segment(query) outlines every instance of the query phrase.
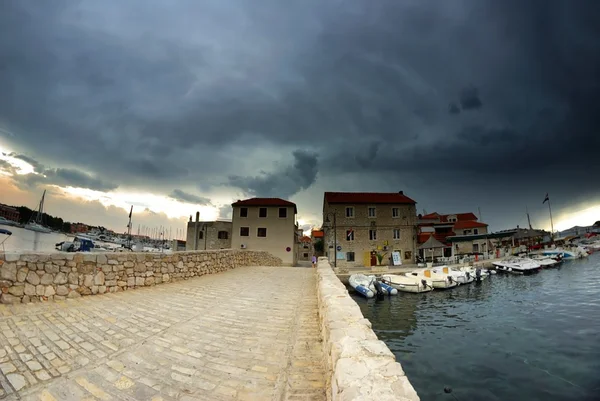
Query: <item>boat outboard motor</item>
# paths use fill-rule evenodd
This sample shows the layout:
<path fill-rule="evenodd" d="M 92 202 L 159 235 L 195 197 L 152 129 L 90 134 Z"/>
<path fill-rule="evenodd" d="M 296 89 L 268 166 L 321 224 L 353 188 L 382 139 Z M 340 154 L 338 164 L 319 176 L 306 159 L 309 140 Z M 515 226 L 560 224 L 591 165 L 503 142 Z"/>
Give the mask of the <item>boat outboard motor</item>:
<path fill-rule="evenodd" d="M 379 281 L 375 280 L 373 283 L 374 286 L 376 291 L 376 298 L 379 300 L 385 299 L 384 298 L 385 293 Z"/>
<path fill-rule="evenodd" d="M 469 281 L 471 277 L 470 272 L 465 272 L 465 273 L 467 280 L 468 281 Z"/>
<path fill-rule="evenodd" d="M 422 278 L 421 283 L 423 285 L 423 289 L 424 288 L 430 287 L 425 279 L 423 279 Z"/>
<path fill-rule="evenodd" d="M 449 275 L 450 276 L 447 276 L 449 282 L 452 284 L 454 281 L 453 277 Z"/>
<path fill-rule="evenodd" d="M 476 277 L 476 281 L 481 281 L 481 268 L 477 268 L 475 273 Z"/>

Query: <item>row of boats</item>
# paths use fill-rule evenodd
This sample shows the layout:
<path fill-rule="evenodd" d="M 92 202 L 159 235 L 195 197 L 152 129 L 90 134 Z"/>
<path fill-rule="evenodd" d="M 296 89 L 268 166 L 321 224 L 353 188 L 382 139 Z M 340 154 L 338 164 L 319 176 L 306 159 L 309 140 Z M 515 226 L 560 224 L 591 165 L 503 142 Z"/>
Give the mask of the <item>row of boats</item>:
<path fill-rule="evenodd" d="M 553 256 L 537 255 L 530 257 L 512 257 L 492 263 L 496 269 L 483 269 L 478 267 L 468 266 L 457 267 L 453 266 L 441 266 L 417 269 L 403 274 L 384 274 L 379 277 L 372 275 L 354 274 L 349 277 L 349 284 L 358 293 L 368 298 L 379 297 L 386 295 L 395 295 L 399 292 L 416 293 L 428 292 L 437 289 L 449 289 L 485 279 L 489 276 L 498 272 L 510 274 L 530 274 L 545 268 L 556 267 L 563 259 L 563 255 Z"/>

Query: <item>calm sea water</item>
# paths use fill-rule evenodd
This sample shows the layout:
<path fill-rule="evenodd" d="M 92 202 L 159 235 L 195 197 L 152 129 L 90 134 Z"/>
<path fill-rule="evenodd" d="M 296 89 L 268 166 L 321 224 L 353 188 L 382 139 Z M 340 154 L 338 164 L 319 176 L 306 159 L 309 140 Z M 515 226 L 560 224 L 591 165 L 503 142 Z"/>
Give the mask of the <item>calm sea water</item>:
<path fill-rule="evenodd" d="M 353 294 L 364 315 L 372 322 L 374 331 L 393 351 L 423 401 L 434 400 L 528 400 L 600 400 L 600 252 L 585 259 L 564 262 L 560 268 L 544 270 L 532 276 L 513 276 L 495 275 L 481 284 L 475 283 L 447 291 L 435 291 L 424 294 L 400 294 L 382 301 L 368 300 Z M 443 390 L 447 385 L 453 389 L 452 394 L 445 394 Z"/>
<path fill-rule="evenodd" d="M 4 243 L 4 247 L 7 252 L 12 251 L 41 251 L 39 252 L 55 251 L 55 244 L 67 240 L 67 236 L 63 234 L 47 233 L 40 233 L 16 227 L 2 225 L 0 228 L 9 230 L 12 234 Z M 0 234 L 0 242 L 2 242 L 7 236 Z M 0 245 L 0 251 L 3 250 L 2 245 Z"/>

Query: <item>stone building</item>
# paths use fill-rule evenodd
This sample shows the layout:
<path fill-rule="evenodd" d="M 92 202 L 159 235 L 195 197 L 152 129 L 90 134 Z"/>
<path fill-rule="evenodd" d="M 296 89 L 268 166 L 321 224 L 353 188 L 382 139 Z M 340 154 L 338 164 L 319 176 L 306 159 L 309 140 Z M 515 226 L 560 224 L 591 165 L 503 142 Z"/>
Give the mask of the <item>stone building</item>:
<path fill-rule="evenodd" d="M 431 262 L 432 253 L 434 258 L 445 257 L 475 253 L 486 253 L 489 249 L 489 243 L 485 240 L 485 236 L 488 232 L 488 225 L 479 221 L 476 215 L 470 212 L 466 213 L 440 214 L 436 212 L 424 215 L 420 215 L 418 220 L 419 232 L 417 239 L 419 244 L 419 256 Z M 432 250 L 428 248 L 420 246 L 427 241 L 431 237 L 445 245 L 444 247 L 437 247 Z M 473 236 L 474 240 L 462 240 L 462 238 L 470 238 Z M 459 237 L 457 241 L 450 241 L 450 238 L 455 238 Z"/>
<path fill-rule="evenodd" d="M 5 219 L 17 222 L 19 222 L 20 216 L 20 214 L 18 210 L 14 207 L 2 204 L 0 204 L 0 217 L 4 217 Z"/>
<path fill-rule="evenodd" d="M 226 221 L 199 221 L 199 212 L 196 212 L 196 221 L 192 221 L 191 216 L 187 227 L 187 234 L 185 244 L 185 251 L 195 250 L 228 249 L 232 248 L 232 222 Z"/>
<path fill-rule="evenodd" d="M 311 238 L 303 235 L 304 236 L 300 237 L 298 251 L 298 261 L 310 261 L 314 252 Z"/>
<path fill-rule="evenodd" d="M 297 234 L 298 228 L 296 221 L 297 208 L 294 203 L 278 198 L 253 198 L 245 200 L 240 200 L 232 204 L 233 211 L 232 216 L 232 238 L 231 243 L 233 249 L 246 249 L 266 251 L 281 259 L 284 265 L 294 266 L 297 262 L 299 239 Z"/>
<path fill-rule="evenodd" d="M 415 262 L 417 225 L 416 202 L 401 192 L 395 193 L 368 193 L 324 192 L 323 217 L 325 233 L 324 239 L 325 251 L 332 264 L 338 267 L 373 266 L 380 264 L 389 266 L 392 252 L 398 251 L 403 264 Z"/>

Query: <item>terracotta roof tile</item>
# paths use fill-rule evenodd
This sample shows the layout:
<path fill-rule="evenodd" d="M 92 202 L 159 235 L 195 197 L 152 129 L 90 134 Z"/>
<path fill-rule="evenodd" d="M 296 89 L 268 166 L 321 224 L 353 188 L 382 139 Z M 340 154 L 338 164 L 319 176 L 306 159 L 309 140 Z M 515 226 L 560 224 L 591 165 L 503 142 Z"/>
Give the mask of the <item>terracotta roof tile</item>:
<path fill-rule="evenodd" d="M 416 202 L 402 193 L 378 193 L 356 192 L 325 192 L 324 197 L 325 202 L 332 204 L 416 204 Z"/>
<path fill-rule="evenodd" d="M 470 221 L 466 220 L 468 221 L 457 221 L 454 225 L 454 229 L 463 229 L 474 228 L 485 227 L 489 226 L 487 224 L 475 221 Z"/>
<path fill-rule="evenodd" d="M 312 237 L 317 238 L 323 238 L 324 236 L 324 232 L 321 230 L 313 230 L 311 233 Z"/>

